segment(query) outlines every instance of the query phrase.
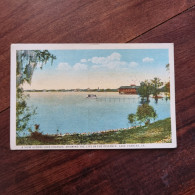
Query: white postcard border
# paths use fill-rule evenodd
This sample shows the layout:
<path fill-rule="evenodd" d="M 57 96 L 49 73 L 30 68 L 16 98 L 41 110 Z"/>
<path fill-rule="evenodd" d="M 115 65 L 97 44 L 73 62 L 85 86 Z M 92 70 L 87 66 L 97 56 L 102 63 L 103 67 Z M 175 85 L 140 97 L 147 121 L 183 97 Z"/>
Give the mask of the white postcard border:
<path fill-rule="evenodd" d="M 132 43 L 114 44 L 101 44 L 98 43 L 94 44 L 11 44 L 11 74 L 10 81 L 11 85 L 10 90 L 11 97 L 10 98 L 10 147 L 11 150 L 53 150 L 76 149 L 142 149 L 173 148 L 177 147 L 176 135 L 176 131 L 175 96 L 175 86 L 174 63 L 174 47 L 173 43 L 136 43 L 130 44 Z M 66 50 L 89 49 L 169 49 L 170 78 L 170 89 L 171 97 L 170 101 L 171 117 L 171 130 L 172 128 L 171 135 L 172 143 L 161 143 L 141 144 L 143 143 L 137 144 L 108 144 L 86 145 L 27 145 L 17 146 L 16 143 L 16 50 L 46 50 L 44 49 L 51 50 Z"/>

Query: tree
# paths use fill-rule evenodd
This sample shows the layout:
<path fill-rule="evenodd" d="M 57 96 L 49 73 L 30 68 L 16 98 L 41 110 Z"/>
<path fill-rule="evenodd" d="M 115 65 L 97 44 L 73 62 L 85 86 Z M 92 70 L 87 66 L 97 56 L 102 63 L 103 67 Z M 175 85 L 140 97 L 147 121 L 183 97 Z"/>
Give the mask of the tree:
<path fill-rule="evenodd" d="M 168 82 L 165 84 L 165 88 L 166 100 L 169 99 L 170 99 L 170 82 Z"/>
<path fill-rule="evenodd" d="M 53 55 L 47 50 L 18 50 L 16 54 L 17 65 L 16 69 L 16 126 L 17 136 L 19 136 L 21 132 L 24 132 L 28 127 L 29 129 L 28 122 L 30 120 L 31 116 L 35 114 L 35 109 L 32 108 L 27 105 L 26 101 L 28 97 L 29 96 L 24 94 L 23 85 L 26 82 L 30 84 L 32 79 L 33 73 L 36 67 L 39 65 L 42 70 L 44 64 L 46 64 L 50 59 L 52 64 L 54 59 L 56 59 L 57 58 Z"/>
<path fill-rule="evenodd" d="M 170 99 L 170 81 L 165 84 L 165 88 L 166 100 L 169 99 Z M 168 63 L 166 66 L 166 69 L 169 73 L 170 67 L 170 66 Z M 170 77 L 169 78 L 170 80 Z"/>
<path fill-rule="evenodd" d="M 42 70 L 44 64 L 45 65 L 50 59 L 52 64 L 54 59 L 56 59 L 57 58 L 53 55 L 47 50 L 18 50 L 16 55 L 17 57 L 17 64 L 16 79 L 17 87 L 20 87 L 24 82 L 31 83 L 32 76 L 34 71 L 37 66 L 38 64 Z"/>
<path fill-rule="evenodd" d="M 158 99 L 158 95 L 160 92 L 160 88 L 163 84 L 163 82 L 161 82 L 159 78 L 155 77 L 152 81 L 151 79 L 152 90 L 152 93 L 157 103 Z"/>
<path fill-rule="evenodd" d="M 146 124 L 150 123 L 150 120 L 153 119 L 155 120 L 157 116 L 157 114 L 153 107 L 147 104 L 143 104 L 143 105 L 138 106 L 136 114 L 137 120 Z"/>
<path fill-rule="evenodd" d="M 170 65 L 168 64 L 166 64 L 166 70 L 169 71 L 170 67 L 169 69 Z"/>
<path fill-rule="evenodd" d="M 25 129 L 29 128 L 28 123 L 29 120 L 31 116 L 35 114 L 35 109 L 34 109 L 31 107 L 27 106 L 26 100 L 28 99 L 28 95 L 25 95 L 22 88 L 17 88 L 16 97 L 16 129 L 17 136 L 19 136 L 21 132 L 24 132 L 24 128 Z"/>
<path fill-rule="evenodd" d="M 143 101 L 146 97 L 146 101 L 149 102 L 149 97 L 152 93 L 152 85 L 148 80 L 144 80 L 146 81 L 140 83 L 140 86 L 138 90 L 138 93 L 142 99 Z"/>
<path fill-rule="evenodd" d="M 129 114 L 128 116 L 128 120 L 130 124 L 134 125 L 136 122 L 136 115 L 134 114 Z"/>

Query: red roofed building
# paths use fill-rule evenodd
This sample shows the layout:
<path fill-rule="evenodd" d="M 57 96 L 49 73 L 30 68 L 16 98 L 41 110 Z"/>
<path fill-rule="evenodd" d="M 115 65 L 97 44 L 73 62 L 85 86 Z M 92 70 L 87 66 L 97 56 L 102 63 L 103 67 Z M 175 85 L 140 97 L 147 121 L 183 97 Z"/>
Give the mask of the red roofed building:
<path fill-rule="evenodd" d="M 120 95 L 121 94 L 137 94 L 137 90 L 139 87 L 133 84 L 129 86 L 121 86 L 118 90 Z"/>

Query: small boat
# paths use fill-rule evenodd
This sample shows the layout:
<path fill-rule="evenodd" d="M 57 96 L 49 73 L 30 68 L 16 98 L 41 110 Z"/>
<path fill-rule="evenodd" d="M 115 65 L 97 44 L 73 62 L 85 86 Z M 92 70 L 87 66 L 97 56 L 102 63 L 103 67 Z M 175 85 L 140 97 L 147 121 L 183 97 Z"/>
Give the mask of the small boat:
<path fill-rule="evenodd" d="M 88 98 L 97 99 L 97 96 L 94 94 L 87 94 L 89 95 L 85 98 Z"/>

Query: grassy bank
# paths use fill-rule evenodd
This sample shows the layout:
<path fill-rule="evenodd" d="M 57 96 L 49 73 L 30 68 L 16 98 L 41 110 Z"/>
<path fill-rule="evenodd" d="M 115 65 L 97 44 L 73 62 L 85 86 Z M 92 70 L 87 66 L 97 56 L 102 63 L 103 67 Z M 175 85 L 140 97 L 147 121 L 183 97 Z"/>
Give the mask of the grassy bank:
<path fill-rule="evenodd" d="M 87 135 L 85 134 L 76 134 L 60 136 L 44 135 L 40 133 L 36 133 L 31 135 L 32 136 L 24 137 L 18 137 L 16 141 L 18 146 L 19 145 L 64 145 L 97 144 L 119 144 L 152 143 L 170 143 L 171 141 L 171 122 L 170 117 L 166 119 L 157 121 L 157 122 L 150 124 L 146 127 L 138 127 L 129 129 L 121 130 L 114 132 L 95 133 Z"/>

